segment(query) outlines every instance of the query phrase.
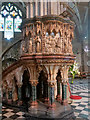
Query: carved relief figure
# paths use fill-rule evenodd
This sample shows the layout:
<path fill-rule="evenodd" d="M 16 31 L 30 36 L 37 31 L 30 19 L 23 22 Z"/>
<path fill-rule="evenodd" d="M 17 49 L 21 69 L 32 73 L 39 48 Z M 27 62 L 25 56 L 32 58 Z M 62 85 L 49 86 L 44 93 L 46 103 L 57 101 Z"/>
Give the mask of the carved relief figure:
<path fill-rule="evenodd" d="M 30 38 L 29 43 L 29 53 L 33 52 L 32 51 L 32 38 Z"/>
<path fill-rule="evenodd" d="M 41 40 L 39 36 L 37 36 L 36 41 L 36 52 L 39 53 L 41 52 Z"/>

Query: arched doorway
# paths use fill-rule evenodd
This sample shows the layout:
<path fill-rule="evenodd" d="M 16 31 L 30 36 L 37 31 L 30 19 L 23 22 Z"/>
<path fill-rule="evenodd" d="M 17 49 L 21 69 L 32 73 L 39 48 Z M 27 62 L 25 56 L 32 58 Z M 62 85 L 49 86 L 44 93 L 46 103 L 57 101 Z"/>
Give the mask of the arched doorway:
<path fill-rule="evenodd" d="M 23 103 L 28 102 L 30 99 L 32 94 L 30 93 L 32 93 L 31 89 L 31 85 L 29 81 L 30 77 L 29 72 L 28 70 L 25 70 L 23 74 L 23 78 L 22 83 L 23 81 L 22 90 L 22 99 Z"/>
<path fill-rule="evenodd" d="M 43 70 L 40 72 L 40 74 L 38 80 L 39 84 L 38 82 L 37 89 L 37 99 L 43 102 L 45 102 L 45 100 L 48 96 L 48 87 L 47 76 Z"/>

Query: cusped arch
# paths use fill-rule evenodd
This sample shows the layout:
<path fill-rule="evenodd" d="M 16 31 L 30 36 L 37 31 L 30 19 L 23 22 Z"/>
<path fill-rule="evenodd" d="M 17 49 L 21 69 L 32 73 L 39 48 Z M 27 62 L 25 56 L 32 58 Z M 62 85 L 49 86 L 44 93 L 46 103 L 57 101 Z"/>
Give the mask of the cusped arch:
<path fill-rule="evenodd" d="M 30 40 L 31 37 L 31 31 L 29 31 L 28 36 Z"/>
<path fill-rule="evenodd" d="M 48 77 L 48 73 L 45 66 L 43 64 L 42 66 L 38 66 L 37 69 L 37 78 L 38 78 L 42 70 L 43 70 L 44 74 L 45 72 L 46 77 Z"/>
<path fill-rule="evenodd" d="M 24 71 L 27 70 L 28 70 L 30 76 L 30 70 L 27 66 L 23 66 L 21 71 L 23 76 Z"/>

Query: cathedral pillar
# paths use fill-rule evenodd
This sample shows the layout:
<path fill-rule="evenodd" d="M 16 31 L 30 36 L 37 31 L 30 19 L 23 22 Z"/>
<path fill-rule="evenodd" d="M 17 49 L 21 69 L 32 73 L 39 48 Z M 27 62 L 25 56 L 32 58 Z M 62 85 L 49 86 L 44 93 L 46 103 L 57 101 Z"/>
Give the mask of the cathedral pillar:
<path fill-rule="evenodd" d="M 22 91 L 21 93 L 22 83 L 17 83 L 18 87 L 18 105 L 22 105 L 22 93 L 21 95 Z"/>
<path fill-rule="evenodd" d="M 29 14 L 30 10 L 29 12 L 29 4 L 31 3 L 27 3 L 26 6 L 26 17 L 29 18 L 30 17 Z"/>
<path fill-rule="evenodd" d="M 47 10 L 48 10 L 47 6 L 47 2 L 44 2 L 45 5 L 44 10 L 44 15 L 47 15 Z"/>
<path fill-rule="evenodd" d="M 33 2 L 30 2 L 30 18 L 33 18 Z"/>
<path fill-rule="evenodd" d="M 43 2 L 41 2 L 41 8 L 40 6 L 41 10 L 40 9 L 41 12 L 41 16 L 43 16 Z"/>
<path fill-rule="evenodd" d="M 36 0 L 35 5 L 35 16 L 38 16 L 38 2 Z"/>
<path fill-rule="evenodd" d="M 32 88 L 32 99 L 31 104 L 32 106 L 36 106 L 37 104 L 37 94 L 36 87 L 38 83 L 38 81 L 36 80 L 30 80 L 30 81 Z"/>

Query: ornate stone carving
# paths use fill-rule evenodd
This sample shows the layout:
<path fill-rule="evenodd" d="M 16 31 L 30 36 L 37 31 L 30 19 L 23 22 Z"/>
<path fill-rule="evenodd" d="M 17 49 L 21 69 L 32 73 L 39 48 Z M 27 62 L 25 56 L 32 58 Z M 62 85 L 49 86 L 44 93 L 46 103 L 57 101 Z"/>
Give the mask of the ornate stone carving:
<path fill-rule="evenodd" d="M 48 85 L 51 87 L 55 87 L 56 83 L 51 81 L 48 81 Z"/>
<path fill-rule="evenodd" d="M 38 82 L 37 80 L 30 80 L 31 85 L 33 86 L 37 86 Z"/>
<path fill-rule="evenodd" d="M 29 46 L 28 50 L 29 48 L 29 53 L 32 53 L 32 47 L 33 43 L 32 42 L 32 38 L 30 38 L 29 42 Z"/>
<path fill-rule="evenodd" d="M 36 43 L 36 52 L 39 53 L 41 52 L 41 40 L 39 36 L 38 35 L 35 39 Z"/>
<path fill-rule="evenodd" d="M 29 38 L 29 41 L 28 46 L 29 46 L 28 48 L 29 50 L 23 50 L 29 53 L 35 53 L 33 52 L 40 53 L 50 53 L 57 54 L 55 53 L 60 54 L 71 54 L 71 55 L 73 54 L 72 50 L 71 39 L 73 39 L 74 35 L 73 33 L 74 29 L 73 29 L 72 25 L 71 25 L 68 23 L 64 23 L 60 21 L 56 20 L 57 21 L 49 20 L 42 22 L 39 20 L 34 23 L 33 23 L 30 25 L 27 24 L 27 25 L 24 31 L 26 31 L 26 38 L 24 39 L 27 39 L 27 35 L 29 37 L 29 31 L 31 34 L 31 38 L 33 39 L 33 43 L 32 44 L 32 40 Z M 30 29 L 30 26 L 34 26 L 32 27 Z M 48 33 L 47 37 L 46 34 L 46 33 Z M 21 47 L 23 48 L 25 49 L 25 47 Z M 24 41 L 27 42 L 27 40 Z M 35 32 L 35 36 L 34 34 Z M 52 34 L 53 32 L 53 36 Z"/>

